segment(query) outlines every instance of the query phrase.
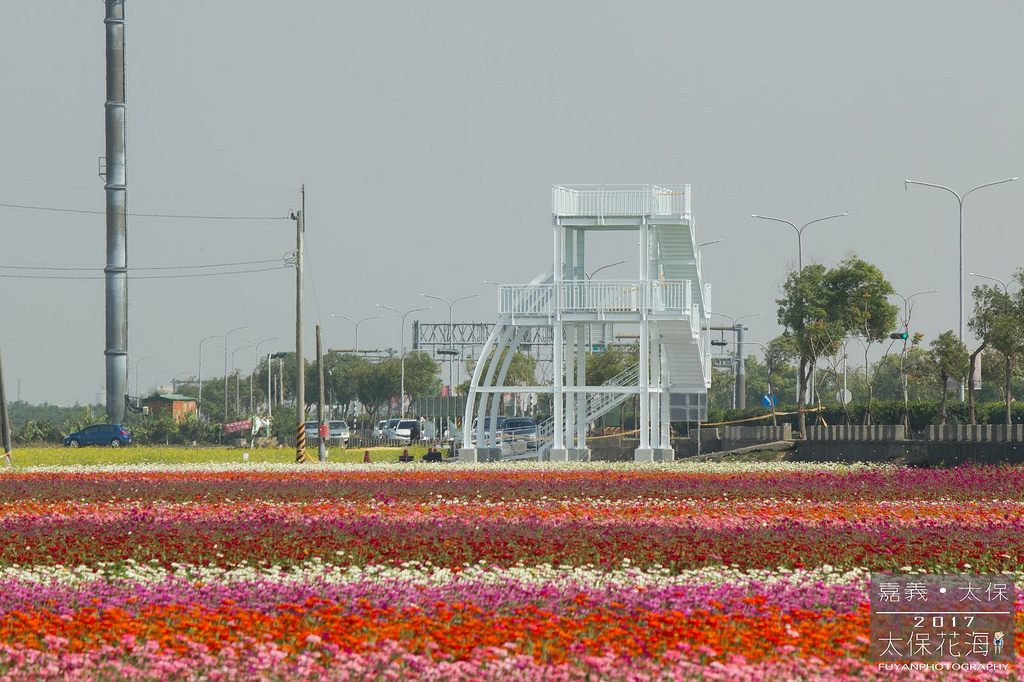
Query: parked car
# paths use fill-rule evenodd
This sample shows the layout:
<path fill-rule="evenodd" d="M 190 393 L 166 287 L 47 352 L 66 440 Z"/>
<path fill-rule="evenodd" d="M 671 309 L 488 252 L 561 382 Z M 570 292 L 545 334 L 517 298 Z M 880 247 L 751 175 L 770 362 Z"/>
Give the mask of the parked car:
<path fill-rule="evenodd" d="M 131 442 L 131 434 L 122 424 L 94 424 L 66 436 L 63 440 L 64 447 L 74 447 L 96 445 L 108 445 L 112 447 L 128 446 Z"/>
<path fill-rule="evenodd" d="M 500 437 L 503 442 L 511 440 L 514 443 L 518 441 L 523 441 L 528 450 L 537 450 L 539 446 L 538 439 L 538 428 L 536 423 L 532 417 L 509 417 L 500 425 Z"/>
<path fill-rule="evenodd" d="M 350 437 L 350 431 L 346 422 L 342 420 L 331 420 L 325 423 L 328 427 L 328 443 L 340 441 L 344 447 L 348 448 Z M 306 421 L 305 425 L 306 439 L 310 440 L 318 437 L 317 430 L 318 426 L 318 422 L 314 421 Z"/>
<path fill-rule="evenodd" d="M 383 439 L 385 436 L 385 430 L 388 424 L 388 420 L 382 420 L 377 422 L 372 431 L 371 437 L 375 439 Z"/>
<path fill-rule="evenodd" d="M 489 435 L 492 431 L 491 424 L 491 417 L 485 417 L 483 422 L 484 442 L 486 442 L 491 439 Z M 500 433 L 507 419 L 506 417 L 498 416 L 496 421 L 498 436 L 495 442 L 500 442 Z M 478 420 L 474 419 L 471 431 L 470 439 L 472 443 L 476 443 L 476 436 L 477 432 Z"/>
<path fill-rule="evenodd" d="M 413 427 L 417 420 L 409 419 L 394 419 L 389 421 L 385 429 L 385 439 L 402 441 L 407 445 L 411 443 L 411 435 Z"/>

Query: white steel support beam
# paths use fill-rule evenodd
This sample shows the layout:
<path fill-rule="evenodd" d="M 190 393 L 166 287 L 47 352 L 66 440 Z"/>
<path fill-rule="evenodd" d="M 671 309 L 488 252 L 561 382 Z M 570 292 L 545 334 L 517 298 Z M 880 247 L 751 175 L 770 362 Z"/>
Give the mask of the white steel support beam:
<path fill-rule="evenodd" d="M 588 322 L 579 326 L 577 331 L 576 378 L 576 387 L 586 387 L 586 353 L 587 349 L 585 344 L 587 327 Z M 586 447 L 587 413 L 587 392 L 578 393 L 576 397 L 578 403 L 577 412 L 577 448 L 582 449 Z"/>
<path fill-rule="evenodd" d="M 575 424 L 577 415 L 576 404 L 576 393 L 571 390 L 575 388 L 575 378 L 573 370 L 578 326 L 570 323 L 566 328 L 565 374 L 566 378 L 565 385 L 571 392 L 565 394 L 566 404 L 566 413 L 564 425 L 565 443 L 568 448 L 574 447 Z"/>
<path fill-rule="evenodd" d="M 650 448 L 650 367 L 649 362 L 650 328 L 648 312 L 648 302 L 644 296 L 640 306 L 640 336 L 639 340 L 640 352 L 639 384 L 640 390 L 639 443 L 639 449 L 645 450 Z M 650 267 L 649 228 L 646 216 L 642 218 L 640 230 L 640 282 L 650 282 Z M 642 297 L 646 292 L 646 286 L 642 291 Z"/>
<path fill-rule="evenodd" d="M 576 236 L 576 243 L 573 276 L 574 280 L 582 282 L 586 280 L 585 267 L 585 238 L 586 230 L 583 228 L 578 228 L 575 230 Z"/>
<path fill-rule="evenodd" d="M 565 228 L 557 223 L 554 232 L 554 266 L 553 273 L 556 286 L 555 291 L 553 331 L 553 381 L 554 385 L 553 394 L 553 449 L 558 450 L 565 449 L 562 427 L 564 416 L 564 403 L 565 395 L 563 391 L 564 381 L 564 332 L 561 318 L 562 314 L 561 286 L 557 286 L 563 281 Z"/>
<path fill-rule="evenodd" d="M 666 449 L 671 449 L 671 403 L 669 391 L 670 380 L 667 353 L 667 349 L 664 346 L 660 346 L 662 360 L 661 383 L 661 411 L 662 433 L 662 441 L 660 447 Z"/>
<path fill-rule="evenodd" d="M 650 373 L 657 390 L 649 392 L 650 400 L 651 428 L 651 442 L 653 447 L 661 447 L 661 395 L 660 391 L 662 370 L 661 359 L 661 344 L 653 338 L 650 343 Z"/>

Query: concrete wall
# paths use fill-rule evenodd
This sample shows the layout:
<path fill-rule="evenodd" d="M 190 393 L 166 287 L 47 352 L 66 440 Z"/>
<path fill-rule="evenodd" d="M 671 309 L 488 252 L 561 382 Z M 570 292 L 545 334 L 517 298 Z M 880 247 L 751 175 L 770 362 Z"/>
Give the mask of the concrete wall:
<path fill-rule="evenodd" d="M 932 467 L 945 467 L 968 463 L 987 464 L 1015 464 L 1024 463 L 1024 442 L 1010 443 L 982 443 L 907 441 L 872 442 L 806 441 L 797 441 L 795 451 L 787 459 L 791 461 L 852 463 L 856 462 L 893 463 L 905 465 Z"/>
<path fill-rule="evenodd" d="M 847 441 L 892 441 L 903 440 L 907 437 L 904 425 L 876 425 L 870 426 L 848 425 L 839 425 L 835 426 L 807 426 L 806 440 Z"/>
<path fill-rule="evenodd" d="M 924 435 L 926 440 L 931 441 L 978 442 L 992 442 L 996 443 L 1015 442 L 1024 442 L 1024 424 L 1005 424 L 987 425 L 936 425 L 928 426 Z"/>
<path fill-rule="evenodd" d="M 742 426 L 728 425 L 722 427 L 721 449 L 730 450 L 760 444 L 792 439 L 792 427 L 789 423 L 779 426 Z M 702 450 L 706 449 L 702 445 Z"/>

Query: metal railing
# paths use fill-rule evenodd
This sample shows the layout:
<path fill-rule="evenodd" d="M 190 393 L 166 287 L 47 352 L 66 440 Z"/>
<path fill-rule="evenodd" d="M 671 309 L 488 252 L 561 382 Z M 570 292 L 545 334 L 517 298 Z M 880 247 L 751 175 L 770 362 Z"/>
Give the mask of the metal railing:
<path fill-rule="evenodd" d="M 588 424 L 610 411 L 632 396 L 632 391 L 622 393 L 592 393 L 587 395 L 585 420 Z M 547 452 L 553 446 L 554 418 L 549 418 L 538 425 L 538 443 L 537 452 L 541 454 Z M 604 383 L 606 387 L 616 386 L 631 387 L 636 385 L 639 377 L 639 363 L 630 367 Z"/>
<path fill-rule="evenodd" d="M 557 284 L 527 285 L 503 285 L 499 287 L 499 312 L 503 315 L 520 315 L 552 316 L 556 310 L 564 312 L 592 312 L 596 313 L 649 311 L 664 312 L 676 311 L 689 317 L 693 309 L 691 282 L 687 280 L 662 280 L 651 282 L 619 280 L 601 280 L 597 281 L 574 281 Z"/>
<path fill-rule="evenodd" d="M 573 185 L 569 186 L 552 186 L 552 214 L 561 217 L 593 217 L 618 216 L 631 217 L 649 215 L 690 215 L 690 189 L 688 185 Z"/>

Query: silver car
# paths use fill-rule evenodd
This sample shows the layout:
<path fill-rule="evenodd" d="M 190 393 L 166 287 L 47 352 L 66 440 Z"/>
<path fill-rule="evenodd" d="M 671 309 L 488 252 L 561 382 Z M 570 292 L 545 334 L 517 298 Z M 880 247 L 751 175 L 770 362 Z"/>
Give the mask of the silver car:
<path fill-rule="evenodd" d="M 350 431 L 347 423 L 343 420 L 331 420 L 324 423 L 328 428 L 328 434 L 326 443 L 332 445 L 340 443 L 344 447 L 348 447 L 350 439 Z M 318 436 L 317 432 L 318 424 L 316 421 L 305 421 L 306 441 L 318 442 Z"/>

